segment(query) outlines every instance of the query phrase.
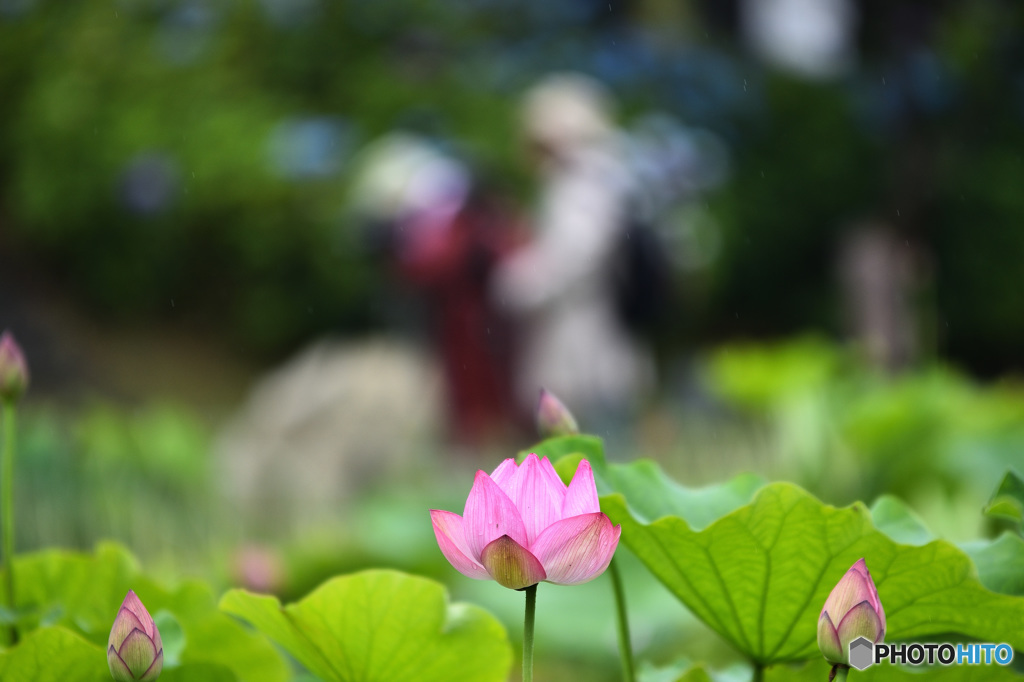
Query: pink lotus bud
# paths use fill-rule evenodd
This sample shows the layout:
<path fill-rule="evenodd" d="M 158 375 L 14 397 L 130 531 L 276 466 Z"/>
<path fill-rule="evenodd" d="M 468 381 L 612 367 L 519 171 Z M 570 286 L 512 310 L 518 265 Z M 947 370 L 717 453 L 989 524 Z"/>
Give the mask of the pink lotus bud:
<path fill-rule="evenodd" d="M 549 437 L 578 434 L 579 430 L 576 421 L 571 413 L 563 403 L 553 394 L 545 389 L 542 389 L 537 410 L 536 421 L 539 434 L 543 437 Z"/>
<path fill-rule="evenodd" d="M 17 401 L 28 387 L 29 381 L 29 371 L 23 354 L 10 331 L 5 331 L 0 337 L 0 400 Z"/>
<path fill-rule="evenodd" d="M 849 643 L 863 636 L 875 644 L 883 642 L 886 628 L 886 618 L 875 586 L 862 557 L 850 568 L 829 595 L 820 614 L 818 624 L 818 646 L 829 664 L 849 665 Z"/>
<path fill-rule="evenodd" d="M 127 594 L 114 621 L 108 642 L 108 665 L 115 682 L 131 682 L 136 681 L 153 682 L 160 676 L 163 664 L 163 651 L 161 638 L 153 619 L 135 593 L 130 590 Z"/>
<path fill-rule="evenodd" d="M 436 537 L 442 552 L 456 570 L 473 579 L 493 579 L 510 589 L 521 589 L 543 581 L 565 585 L 584 583 L 604 573 L 617 547 L 622 527 L 612 525 L 608 517 L 600 511 L 595 482 L 589 462 L 582 459 L 569 486 L 563 483 L 548 459 L 530 453 L 520 466 L 512 459 L 505 460 L 490 476 L 478 470 L 462 516 L 447 511 L 431 510 L 431 516 Z"/>

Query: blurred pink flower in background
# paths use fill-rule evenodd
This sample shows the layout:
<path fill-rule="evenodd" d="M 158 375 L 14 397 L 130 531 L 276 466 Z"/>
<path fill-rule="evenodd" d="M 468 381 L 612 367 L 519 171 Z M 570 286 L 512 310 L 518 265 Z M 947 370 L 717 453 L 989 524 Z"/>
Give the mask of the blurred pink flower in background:
<path fill-rule="evenodd" d="M 246 545 L 238 549 L 232 557 L 231 571 L 234 582 L 251 591 L 262 593 L 272 594 L 280 591 L 284 584 L 284 576 L 285 572 L 281 556 L 274 549 L 258 545 Z"/>
<path fill-rule="evenodd" d="M 505 459 L 490 476 L 478 470 L 462 516 L 447 511 L 431 510 L 431 516 L 436 537 L 442 552 L 456 570 L 473 579 L 493 579 L 510 589 L 521 589 L 543 581 L 565 585 L 585 583 L 605 571 L 616 549 L 621 531 L 600 510 L 594 476 L 589 462 L 582 459 L 569 486 L 563 483 L 548 459 L 530 453 L 520 466 L 512 459 Z"/>

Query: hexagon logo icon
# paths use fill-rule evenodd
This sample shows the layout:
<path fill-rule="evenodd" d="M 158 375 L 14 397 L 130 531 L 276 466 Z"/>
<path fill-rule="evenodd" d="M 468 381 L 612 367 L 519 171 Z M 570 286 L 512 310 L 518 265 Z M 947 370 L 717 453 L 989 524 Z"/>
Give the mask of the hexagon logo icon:
<path fill-rule="evenodd" d="M 849 643 L 849 661 L 851 666 L 859 671 L 866 669 L 874 663 L 873 654 L 874 645 L 871 641 L 862 636 Z"/>

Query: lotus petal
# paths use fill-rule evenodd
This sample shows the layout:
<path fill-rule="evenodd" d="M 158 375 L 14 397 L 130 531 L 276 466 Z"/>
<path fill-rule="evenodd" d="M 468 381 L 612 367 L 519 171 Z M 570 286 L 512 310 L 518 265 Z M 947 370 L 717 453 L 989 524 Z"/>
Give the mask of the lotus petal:
<path fill-rule="evenodd" d="M 158 653 L 156 658 L 148 670 L 139 678 L 140 682 L 154 682 L 161 674 L 163 663 L 163 653 L 161 649 Z"/>
<path fill-rule="evenodd" d="M 543 566 L 532 553 L 507 535 L 503 535 L 486 546 L 480 558 L 490 574 L 499 584 L 512 589 L 521 589 L 537 583 L 545 579 L 546 575 Z"/>
<path fill-rule="evenodd" d="M 827 661 L 833 664 L 848 664 L 848 654 L 845 650 L 844 652 L 836 629 L 827 613 L 823 613 L 820 617 L 818 622 L 817 639 L 819 648 Z"/>
<path fill-rule="evenodd" d="M 518 466 L 514 459 L 508 458 L 503 461 L 489 476 L 510 498 L 514 499 L 513 489 L 511 484 L 517 472 Z"/>
<path fill-rule="evenodd" d="M 588 460 L 581 460 L 566 493 L 561 512 L 562 518 L 568 518 L 579 515 L 600 512 L 600 507 L 592 468 Z"/>
<path fill-rule="evenodd" d="M 132 631 L 124 641 L 117 653 L 132 673 L 135 679 L 139 678 L 149 669 L 158 654 L 153 642 L 143 631 L 137 629 Z"/>
<path fill-rule="evenodd" d="M 162 643 L 154 621 L 146 608 L 133 590 L 129 590 L 122 604 L 122 608 L 129 610 L 138 620 L 142 624 L 142 628 L 146 635 L 152 639 L 158 651 L 162 648 Z"/>
<path fill-rule="evenodd" d="M 871 590 L 868 583 L 869 578 L 865 578 L 864 574 L 857 569 L 856 563 L 840 580 L 830 594 L 823 607 L 822 613 L 828 613 L 833 622 L 838 622 L 852 608 L 860 602 L 871 599 Z"/>
<path fill-rule="evenodd" d="M 108 660 L 108 666 L 115 682 L 133 682 L 135 678 L 126 663 L 122 660 L 113 646 L 109 646 L 107 654 Z"/>
<path fill-rule="evenodd" d="M 118 651 L 124 641 L 132 631 L 137 629 L 145 632 L 145 626 L 135 615 L 132 611 L 123 606 L 119 610 L 112 627 L 108 641 L 108 645 L 113 647 Z"/>
<path fill-rule="evenodd" d="M 884 633 L 880 621 L 870 601 L 863 601 L 847 612 L 840 622 L 837 631 L 840 642 L 848 644 L 859 637 L 864 637 L 875 643 L 880 642 Z"/>
<path fill-rule="evenodd" d="M 470 578 L 479 579 L 489 579 L 490 577 L 486 569 L 476 560 L 472 556 L 465 537 L 463 518 L 451 512 L 438 510 L 431 510 L 431 519 L 438 544 L 444 556 L 456 570 Z"/>
<path fill-rule="evenodd" d="M 532 548 L 533 553 L 541 562 L 547 575 L 547 581 L 558 584 L 569 585 L 584 583 L 600 575 L 607 567 L 616 550 L 622 526 L 613 526 L 607 516 L 598 512 L 564 519 L 552 525 L 543 532 Z"/>
<path fill-rule="evenodd" d="M 525 526 L 527 537 L 526 546 L 531 546 L 543 530 L 562 518 L 561 513 L 565 493 L 565 489 L 552 467 L 550 475 L 546 472 L 542 463 L 536 454 L 529 454 L 519 467 L 512 481 L 512 492 L 510 496 L 518 510 Z M 557 481 L 557 485 L 551 479 L 552 474 Z"/>
<path fill-rule="evenodd" d="M 492 541 L 504 535 L 508 535 L 519 544 L 524 546 L 528 544 L 526 530 L 517 507 L 510 497 L 484 472 L 478 471 L 472 488 L 467 499 L 463 519 L 466 541 L 472 557 L 481 557 L 483 549 Z"/>

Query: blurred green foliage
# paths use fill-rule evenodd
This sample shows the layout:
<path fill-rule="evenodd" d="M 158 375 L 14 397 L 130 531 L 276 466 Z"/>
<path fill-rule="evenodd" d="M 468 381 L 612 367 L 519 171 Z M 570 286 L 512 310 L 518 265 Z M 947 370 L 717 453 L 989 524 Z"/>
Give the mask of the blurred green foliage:
<path fill-rule="evenodd" d="M 820 502 L 790 483 L 763 486 L 759 477 L 744 475 L 702 489 L 671 479 L 653 462 L 605 463 L 600 438 L 577 436 L 545 441 L 529 449 L 556 459 L 562 477 L 571 475 L 582 456 L 592 461 L 605 508 L 625 527 L 618 560 L 626 581 L 639 659 L 662 662 L 686 654 L 719 680 L 713 669 L 736 663 L 738 649 L 766 661 L 817 656 L 806 635 L 829 581 L 795 580 L 806 565 L 824 566 L 837 577 L 853 559 L 866 555 L 892 614 L 892 632 L 931 633 L 935 622 L 983 638 L 1008 638 L 1004 619 L 1019 619 L 1024 543 L 1013 533 L 956 547 L 931 535 L 934 508 L 919 515 L 895 496 L 883 496 L 869 510 L 861 502 L 842 510 Z M 0 655 L 0 670 L 32 670 L 39 652 L 61 646 L 76 660 L 93 660 L 109 626 L 108 603 L 118 603 L 127 587 L 135 588 L 166 631 L 169 672 L 183 679 L 260 679 L 258 672 L 283 670 L 267 640 L 256 638 L 212 607 L 217 589 L 238 577 L 209 563 L 227 562 L 239 543 L 233 510 L 218 502 L 218 485 L 208 462 L 210 437 L 200 418 L 186 408 L 161 403 L 138 409 L 98 403 L 75 417 L 40 407 L 27 413 L 18 472 L 18 546 L 56 544 L 87 546 L 100 536 L 117 536 L 159 560 L 172 553 L 169 575 L 179 575 L 200 554 L 214 589 L 190 580 L 168 589 L 140 571 L 133 558 L 117 546 L 103 545 L 90 554 L 51 550 L 21 555 L 18 565 L 18 610 L 0 614 L 36 631 L 18 647 Z M 778 426 L 791 410 L 825 420 L 812 423 L 825 446 L 825 469 L 801 471 L 821 496 L 856 490 L 870 501 L 872 487 L 888 480 L 908 498 L 921 498 L 939 482 L 950 487 L 948 502 L 956 514 L 981 519 L 984 500 L 1015 497 L 1017 477 L 985 473 L 1019 457 L 1020 395 L 1011 385 L 980 386 L 942 368 L 891 379 L 863 371 L 855 357 L 821 341 L 801 339 L 782 347 L 732 347 L 711 359 L 709 377 L 721 397 L 743 417 Z M 407 480 L 390 478 L 339 508 L 335 519 L 292 536 L 261 538 L 284 561 L 284 581 L 276 590 L 298 605 L 324 580 L 339 573 L 387 564 L 446 582 L 454 600 L 481 604 L 503 624 L 516 648 L 523 595 L 459 575 L 445 562 L 429 530 L 428 508 L 461 509 L 478 462 L 447 463 L 434 476 L 418 471 Z M 543 587 L 540 592 L 538 667 L 549 678 L 615 679 L 613 606 L 606 576 L 576 588 Z M 742 644 L 756 641 L 756 607 L 742 609 L 734 628 L 726 604 L 711 587 L 728 583 L 733 599 L 766 604 L 784 616 L 766 618 L 763 633 L 769 646 L 791 620 L 794 636 L 784 657 Z M 691 576 L 711 611 L 694 608 L 706 625 L 668 595 L 651 570 L 686 604 L 691 600 L 661 560 L 679 563 L 675 576 L 699 572 L 704 542 L 720 575 Z M 760 546 L 773 553 L 770 587 L 800 592 L 799 609 L 772 591 L 765 602 L 749 588 L 766 583 L 755 556 Z M 824 526 L 846 534 L 854 545 L 829 549 L 807 542 L 808 529 Z M 890 461 L 906 448 L 920 468 L 916 476 L 896 477 L 901 464 Z M 644 667 L 651 680 L 676 679 L 688 668 L 681 662 L 666 668 Z M 255 613 L 276 613 L 277 601 L 246 596 Z M 847 460 L 854 478 L 835 482 L 834 460 Z M 267 665 L 239 666 L 254 659 L 233 646 L 252 647 Z M 730 669 L 742 680 L 750 677 L 742 663 Z M 955 596 L 970 604 L 954 610 L 949 607 Z M 944 581 L 946 592 L 920 594 Z M 769 674 L 781 676 L 790 669 L 777 664 Z M 99 665 L 81 669 L 99 680 Z M 761 545 L 745 538 L 767 532 Z M 441 587 L 416 577 L 436 595 Z M 798 406 L 818 402 L 817 412 Z M 991 606 L 980 619 L 981 602 Z"/>
<path fill-rule="evenodd" d="M 18 548 L 27 549 L 56 545 L 84 548 L 107 536 L 131 544 L 158 576 L 201 570 L 217 588 L 237 582 L 236 552 L 255 538 L 281 560 L 283 580 L 275 589 L 286 601 L 297 601 L 330 576 L 384 564 L 447 582 L 455 600 L 479 603 L 497 615 L 516 641 L 522 596 L 461 577 L 444 561 L 429 530 L 428 508 L 461 510 L 476 466 L 491 468 L 481 462 L 438 463 L 438 454 L 426 446 L 419 460 L 436 463 L 415 467 L 406 480 L 383 479 L 339 507 L 332 519 L 276 534 L 244 536 L 246 521 L 224 501 L 210 459 L 212 437 L 202 417 L 181 404 L 155 403 L 140 408 L 94 402 L 73 413 L 38 404 L 25 411 L 16 483 Z M 766 432 L 776 468 L 758 472 L 774 478 L 792 477 L 828 503 L 881 498 L 871 509 L 871 522 L 879 531 L 908 546 L 922 546 L 933 540 L 929 525 L 945 538 L 974 541 L 963 546 L 985 588 L 1019 595 L 1024 546 L 1016 535 L 998 535 L 994 519 L 986 529 L 982 510 L 989 499 L 1013 512 L 1019 479 L 1006 470 L 1020 465 L 1024 436 L 1024 395 L 1014 382 L 982 385 L 940 365 L 893 377 L 868 371 L 854 353 L 811 337 L 785 344 L 728 346 L 708 358 L 705 378 L 727 412 L 729 430 L 751 422 Z M 741 476 L 707 488 L 693 488 L 685 473 L 689 451 L 663 465 L 682 474 L 676 483 L 651 461 L 607 465 L 596 475 L 601 493 L 621 492 L 636 524 L 668 516 L 684 519 L 693 534 L 750 500 L 762 482 L 757 476 Z M 545 590 L 541 608 L 552 615 L 538 625 L 549 648 L 538 653 L 545 666 L 586 672 L 588 679 L 603 679 L 601 670 L 615 670 L 613 623 L 601 617 L 612 607 L 604 578 L 581 588 Z M 666 594 L 641 563 L 624 549 L 622 564 L 636 618 L 645 625 L 639 650 L 651 661 L 700 649 L 714 665 L 732 660 L 721 641 Z M 599 438 L 580 436 L 546 441 L 530 449 L 559 461 L 559 472 L 569 477 L 581 456 L 600 463 L 604 452 Z M 729 455 L 716 440 L 714 455 L 727 467 Z M 896 498 L 910 501 L 917 515 Z"/>
<path fill-rule="evenodd" d="M 143 574 L 133 556 L 117 544 L 105 543 L 89 554 L 51 550 L 19 556 L 15 564 L 16 604 L 19 632 L 30 635 L 19 645 L 0 653 L 0 671 L 12 675 L 4 679 L 32 679 L 40 682 L 64 680 L 98 681 L 106 671 L 104 650 L 117 609 L 129 589 L 135 590 L 149 611 L 166 623 L 170 616 L 179 626 L 184 642 L 172 642 L 174 659 L 164 662 L 168 668 L 182 667 L 187 674 L 194 665 L 200 665 L 193 675 L 186 674 L 180 679 L 249 682 L 284 682 L 288 677 L 288 666 L 274 647 L 219 610 L 209 587 L 196 581 L 185 582 L 173 589 L 165 589 Z M 45 652 L 66 649 L 77 663 L 69 670 L 52 664 Z"/>
<path fill-rule="evenodd" d="M 0 17 L 0 91 L 5 92 L 0 117 L 0 201 L 14 222 L 13 246 L 54 272 L 99 313 L 143 320 L 181 309 L 257 351 L 279 347 L 316 329 L 366 325 L 369 313 L 364 297 L 378 282 L 350 229 L 343 229 L 345 175 L 314 162 L 305 176 L 292 178 L 274 155 L 275 135 L 286 135 L 289 123 L 324 116 L 338 132 L 328 141 L 330 157 L 348 161 L 355 140 L 364 140 L 439 110 L 465 143 L 484 156 L 508 156 L 511 120 L 505 103 L 465 86 L 451 65 L 431 65 L 400 46 L 417 15 L 434 11 L 407 7 L 402 22 L 391 23 L 396 5 L 324 3 L 314 21 L 297 16 L 298 26 L 274 25 L 261 3 L 152 2 L 121 5 L 38 2 L 17 15 Z"/>
<path fill-rule="evenodd" d="M 1016 471 L 1012 470 L 1007 472 L 996 491 L 985 508 L 986 515 L 1000 519 L 1006 520 L 1014 524 L 1019 532 L 1024 536 L 1024 479 Z"/>
<path fill-rule="evenodd" d="M 732 180 L 708 203 L 720 232 L 721 251 L 677 317 L 676 344 L 737 331 L 774 334 L 812 327 L 839 330 L 840 312 L 833 272 L 836 239 L 852 221 L 874 217 L 922 248 L 936 281 L 925 288 L 926 337 L 973 367 L 991 371 L 1018 365 L 1024 327 L 1016 299 L 1016 266 L 1024 255 L 1024 201 L 1018 189 L 1024 173 L 1021 7 L 993 0 L 964 4 L 867 3 L 862 6 L 859 67 L 844 79 L 824 84 L 802 82 L 749 60 L 732 33 L 715 30 L 710 16 L 695 8 L 667 18 L 646 3 L 471 3 L 164 0 L 117 5 L 8 0 L 0 10 L 0 217 L 5 222 L 4 250 L 69 287 L 95 314 L 138 321 L 167 317 L 192 320 L 256 353 L 275 351 L 325 329 L 357 330 L 377 323 L 382 274 L 367 257 L 345 209 L 351 161 L 361 144 L 396 127 L 409 128 L 444 140 L 507 187 L 526 189 L 515 131 L 515 98 L 530 81 L 555 68 L 587 70 L 610 83 L 632 114 L 658 108 L 721 134 L 733 149 Z M 902 33 L 907 12 L 924 28 Z"/>
<path fill-rule="evenodd" d="M 1022 366 L 1018 350 L 1024 338 L 1021 317 L 1015 314 L 1016 267 L 1024 254 L 1024 207 L 1018 187 L 1024 174 L 1024 94 L 1020 75 L 1024 70 L 1024 8 L 986 1 L 968 4 L 862 3 L 860 67 L 846 79 L 823 85 L 799 82 L 770 72 L 760 80 L 761 98 L 743 109 L 735 141 L 734 179 L 710 204 L 722 225 L 724 240 L 713 295 L 694 326 L 747 334 L 790 333 L 810 327 L 838 331 L 844 322 L 837 292 L 838 237 L 859 221 L 878 222 L 922 252 L 917 292 L 921 331 L 927 346 L 987 374 Z"/>
<path fill-rule="evenodd" d="M 34 410 L 24 416 L 17 474 L 17 539 L 19 547 L 34 548 L 53 546 L 87 547 L 102 538 L 113 538 L 129 544 L 143 556 L 172 560 L 179 566 L 193 564 L 203 558 L 215 536 L 216 524 L 209 522 L 216 509 L 211 466 L 209 428 L 188 408 L 167 404 L 156 404 L 135 410 L 97 403 L 73 418 L 58 410 Z"/>
<path fill-rule="evenodd" d="M 732 345 L 714 352 L 707 366 L 706 381 L 712 391 L 738 412 L 765 424 L 772 434 L 772 447 L 781 466 L 775 475 L 793 478 L 829 500 L 873 499 L 887 493 L 903 497 L 931 517 L 929 521 L 955 537 L 975 534 L 981 516 L 959 512 L 980 509 L 1008 470 L 1021 464 L 1024 451 L 1024 388 L 1012 380 L 984 386 L 945 366 L 937 365 L 891 377 L 873 370 L 854 353 L 807 338 L 770 346 Z"/>

